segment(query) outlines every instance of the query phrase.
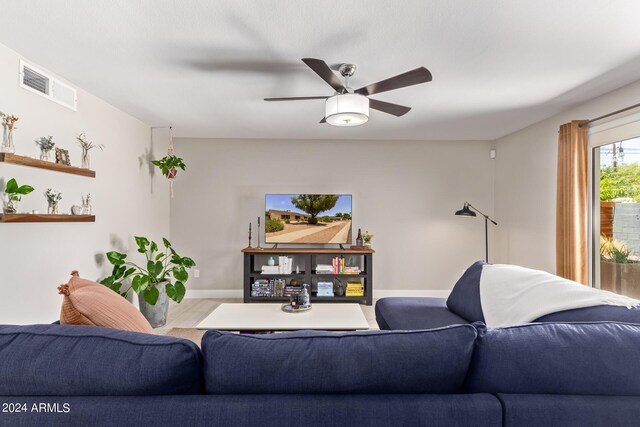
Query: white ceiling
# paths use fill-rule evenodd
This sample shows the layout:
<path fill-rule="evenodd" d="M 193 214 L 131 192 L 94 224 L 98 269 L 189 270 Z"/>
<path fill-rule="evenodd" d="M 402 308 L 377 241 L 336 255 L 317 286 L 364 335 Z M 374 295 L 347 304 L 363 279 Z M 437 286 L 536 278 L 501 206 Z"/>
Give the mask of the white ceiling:
<path fill-rule="evenodd" d="M 640 79 L 640 1 L 634 0 L 427 0 L 360 0 L 338 1 L 277 0 L 99 0 L 0 0 L 0 41 L 28 59 L 152 125 L 173 124 L 176 136 L 229 138 L 474 140 L 498 138 L 579 103 Z M 374 110 L 367 125 L 348 129 L 318 124 L 324 113 L 323 100 L 267 104 L 262 97 L 329 95 L 333 90 L 299 60 L 303 57 L 318 57 L 330 64 L 353 61 L 359 68 L 350 85 L 356 88 L 423 65 L 433 73 L 433 82 L 373 96 L 378 99 L 414 107 L 400 119 Z"/>

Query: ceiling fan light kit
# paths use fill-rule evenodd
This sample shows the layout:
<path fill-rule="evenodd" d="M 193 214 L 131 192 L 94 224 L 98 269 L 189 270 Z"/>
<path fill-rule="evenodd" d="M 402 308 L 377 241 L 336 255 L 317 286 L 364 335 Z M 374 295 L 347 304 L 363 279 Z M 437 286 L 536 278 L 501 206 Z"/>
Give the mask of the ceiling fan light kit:
<path fill-rule="evenodd" d="M 346 93 L 348 94 L 337 94 L 329 98 L 325 102 L 325 119 L 328 124 L 335 126 L 356 126 L 361 125 L 367 122 L 369 118 L 369 99 L 361 95 Z"/>
<path fill-rule="evenodd" d="M 343 63 L 339 67 L 339 71 L 345 81 L 344 85 L 340 79 L 323 60 L 312 58 L 303 58 L 302 61 L 335 90 L 335 94 L 327 96 L 289 97 L 265 98 L 264 101 L 294 101 L 320 99 L 325 99 L 325 117 L 319 122 L 341 127 L 362 125 L 368 121 L 370 108 L 399 117 L 409 112 L 411 108 L 405 106 L 368 98 L 368 96 L 432 81 L 432 74 L 424 67 L 420 67 L 401 74 L 363 87 L 355 90 L 349 87 L 349 78 L 353 76 L 357 68 L 354 64 Z"/>

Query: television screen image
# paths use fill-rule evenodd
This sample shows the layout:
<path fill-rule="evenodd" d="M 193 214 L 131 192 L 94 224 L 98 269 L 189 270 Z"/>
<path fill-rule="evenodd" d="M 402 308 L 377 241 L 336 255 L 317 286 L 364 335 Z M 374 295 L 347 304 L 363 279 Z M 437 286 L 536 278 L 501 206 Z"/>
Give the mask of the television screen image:
<path fill-rule="evenodd" d="M 268 194 L 265 198 L 265 243 L 284 243 L 335 244 L 350 244 L 352 240 L 352 195 L 313 194 Z"/>

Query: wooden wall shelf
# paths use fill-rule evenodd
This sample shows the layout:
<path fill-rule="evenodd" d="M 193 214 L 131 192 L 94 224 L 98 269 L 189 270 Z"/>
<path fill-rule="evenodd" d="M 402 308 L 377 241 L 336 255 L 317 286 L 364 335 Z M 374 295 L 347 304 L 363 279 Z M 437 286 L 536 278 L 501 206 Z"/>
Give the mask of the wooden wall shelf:
<path fill-rule="evenodd" d="M 72 174 L 93 178 L 96 176 L 96 172 L 89 169 L 85 169 L 73 166 L 69 166 L 48 161 L 41 160 L 9 153 L 0 153 L 0 162 L 26 166 Z"/>
<path fill-rule="evenodd" d="M 61 215 L 39 214 L 0 214 L 0 222 L 5 223 L 24 223 L 47 222 L 95 222 L 95 215 Z"/>

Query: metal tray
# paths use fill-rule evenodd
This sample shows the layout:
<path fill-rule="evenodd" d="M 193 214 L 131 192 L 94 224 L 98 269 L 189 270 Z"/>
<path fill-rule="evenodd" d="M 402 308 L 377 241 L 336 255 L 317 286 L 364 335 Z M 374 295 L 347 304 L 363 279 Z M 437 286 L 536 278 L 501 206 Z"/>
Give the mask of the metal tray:
<path fill-rule="evenodd" d="M 290 303 L 286 303 L 281 306 L 282 311 L 289 313 L 294 313 L 303 312 L 311 310 L 312 306 L 311 305 L 307 306 L 296 306 L 294 307 L 289 304 Z"/>

